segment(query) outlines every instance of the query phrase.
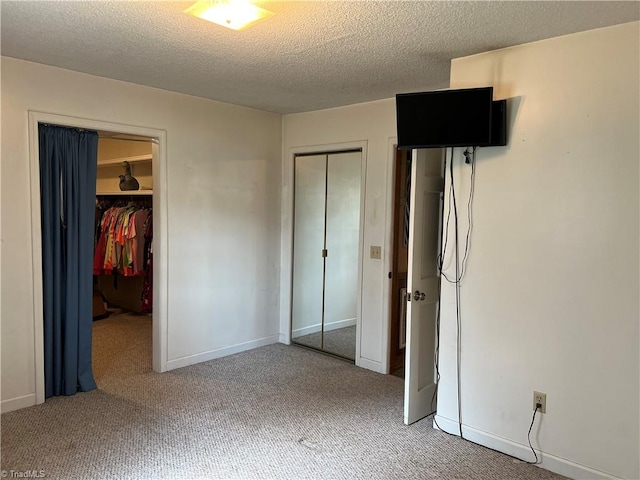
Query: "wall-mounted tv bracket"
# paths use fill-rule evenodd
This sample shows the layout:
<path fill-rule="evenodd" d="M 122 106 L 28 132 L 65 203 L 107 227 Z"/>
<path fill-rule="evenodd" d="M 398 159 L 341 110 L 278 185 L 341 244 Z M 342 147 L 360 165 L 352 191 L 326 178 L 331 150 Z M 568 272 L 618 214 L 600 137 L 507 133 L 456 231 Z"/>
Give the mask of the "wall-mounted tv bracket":
<path fill-rule="evenodd" d="M 463 154 L 465 158 L 465 162 L 466 164 L 470 164 L 471 162 L 471 156 L 474 154 L 475 150 L 476 147 L 473 147 L 473 151 L 470 151 L 469 147 L 467 147 Z"/>

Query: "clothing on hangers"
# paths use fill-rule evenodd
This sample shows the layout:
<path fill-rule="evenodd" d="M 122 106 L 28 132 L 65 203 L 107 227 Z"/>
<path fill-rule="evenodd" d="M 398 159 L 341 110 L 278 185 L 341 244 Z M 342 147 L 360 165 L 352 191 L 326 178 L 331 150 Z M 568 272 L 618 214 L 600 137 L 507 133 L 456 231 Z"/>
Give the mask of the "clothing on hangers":
<path fill-rule="evenodd" d="M 105 210 L 99 222 L 99 228 L 100 234 L 96 243 L 93 265 L 93 275 L 99 275 L 104 274 L 108 275 L 116 273 L 125 276 L 145 275 L 147 264 L 144 260 L 148 258 L 152 243 L 152 230 L 151 225 L 152 209 L 130 202 L 125 205 L 116 201 L 116 205 Z"/>

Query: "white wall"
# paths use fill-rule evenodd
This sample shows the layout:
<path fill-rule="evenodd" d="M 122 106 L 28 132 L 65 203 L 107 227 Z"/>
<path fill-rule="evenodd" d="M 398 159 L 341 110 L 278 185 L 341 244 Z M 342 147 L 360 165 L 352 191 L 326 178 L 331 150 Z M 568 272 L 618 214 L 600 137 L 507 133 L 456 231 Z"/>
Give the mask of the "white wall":
<path fill-rule="evenodd" d="M 168 368 L 174 368 L 238 350 L 276 341 L 278 333 L 281 140 L 281 116 L 179 94 L 2 57 L 2 202 L 2 307 L 2 405 L 11 405 L 14 399 L 29 399 L 35 391 L 34 339 L 31 258 L 30 192 L 27 111 L 31 110 L 167 130 L 168 244 Z"/>
<path fill-rule="evenodd" d="M 356 364 L 380 372 L 387 372 L 388 344 L 386 326 L 388 319 L 388 306 L 387 275 L 389 268 L 390 223 L 387 218 L 389 212 L 388 197 L 391 154 L 391 146 L 395 137 L 395 99 L 390 99 L 300 114 L 285 115 L 283 123 L 282 232 L 281 265 L 281 321 L 280 326 L 281 340 L 288 337 L 291 276 L 291 223 L 293 180 L 293 153 L 297 151 L 319 151 L 364 145 L 363 160 L 366 166 L 364 221 L 364 251 L 363 255 L 361 320 L 359 345 L 356 351 Z M 379 245 L 383 247 L 383 260 L 369 259 L 369 245 Z"/>
<path fill-rule="evenodd" d="M 534 445 L 542 449 L 545 467 L 578 478 L 610 476 L 639 479 L 639 168 L 639 23 L 634 23 L 577 34 L 452 61 L 451 88 L 493 85 L 495 99 L 510 98 L 509 146 L 502 148 L 480 148 L 478 155 L 472 241 L 467 273 L 462 285 L 462 352 L 461 369 L 462 421 L 465 435 L 483 444 L 529 458 L 526 433 L 531 420 L 533 389 L 547 393 L 547 411 L 532 434 Z M 438 412 L 440 426 L 457 434 L 455 315 L 453 287 L 443 282 L 440 363 L 442 378 L 439 391 Z M 460 163 L 455 168 L 459 202 L 466 204 L 470 168 Z M 467 225 L 462 207 L 461 226 Z"/>

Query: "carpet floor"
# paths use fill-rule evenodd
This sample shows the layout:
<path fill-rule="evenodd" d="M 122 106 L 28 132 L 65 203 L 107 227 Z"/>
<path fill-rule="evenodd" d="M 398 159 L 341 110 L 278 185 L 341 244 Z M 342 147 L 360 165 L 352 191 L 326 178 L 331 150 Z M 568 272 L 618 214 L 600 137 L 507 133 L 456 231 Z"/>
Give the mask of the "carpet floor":
<path fill-rule="evenodd" d="M 109 389 L 111 384 L 129 376 L 142 374 L 152 371 L 152 316 L 130 314 L 124 313 L 93 322 L 92 360 L 94 376 L 99 388 Z"/>
<path fill-rule="evenodd" d="M 42 470 L 48 478 L 93 479 L 199 478 L 265 479 L 558 479 L 562 477 L 433 429 L 429 418 L 407 427 L 402 423 L 403 381 L 397 377 L 381 375 L 306 349 L 277 344 L 161 374 L 151 371 L 151 331 L 149 318 L 143 317 L 105 319 L 95 323 L 95 371 L 99 388 L 90 392 L 49 399 L 43 404 L 2 415 L 2 470 Z"/>

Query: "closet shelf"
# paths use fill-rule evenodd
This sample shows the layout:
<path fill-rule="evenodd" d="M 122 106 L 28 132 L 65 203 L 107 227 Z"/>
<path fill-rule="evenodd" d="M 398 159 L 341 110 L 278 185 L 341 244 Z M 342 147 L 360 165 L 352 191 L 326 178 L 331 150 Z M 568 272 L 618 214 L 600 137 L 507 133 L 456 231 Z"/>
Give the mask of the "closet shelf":
<path fill-rule="evenodd" d="M 109 195 L 120 196 L 143 195 L 153 195 L 153 190 L 135 190 L 131 191 L 124 191 L 102 192 L 96 192 L 96 195 Z"/>
<path fill-rule="evenodd" d="M 152 154 L 142 155 L 129 157 L 110 159 L 103 160 L 99 160 L 97 164 L 98 167 L 112 166 L 116 165 L 120 165 L 125 161 L 131 164 L 142 162 L 150 162 L 152 159 Z"/>

